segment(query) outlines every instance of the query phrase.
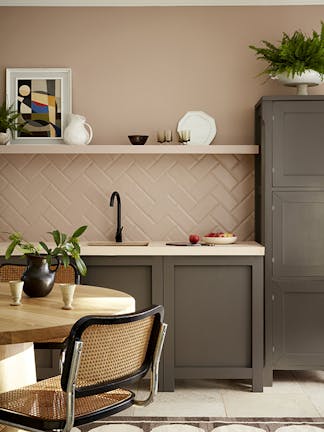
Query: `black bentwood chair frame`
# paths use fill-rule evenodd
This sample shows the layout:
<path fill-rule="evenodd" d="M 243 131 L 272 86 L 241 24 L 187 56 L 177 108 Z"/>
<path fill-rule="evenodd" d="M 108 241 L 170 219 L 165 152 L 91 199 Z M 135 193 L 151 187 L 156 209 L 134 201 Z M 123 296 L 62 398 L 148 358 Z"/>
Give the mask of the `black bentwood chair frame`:
<path fill-rule="evenodd" d="M 158 387 L 158 367 L 167 327 L 163 321 L 164 311 L 163 306 L 155 306 L 136 313 L 111 316 L 87 316 L 80 319 L 73 325 L 68 339 L 62 375 L 44 380 L 35 384 L 0 394 L 0 423 L 34 432 L 39 431 L 61 430 L 69 432 L 72 427 L 88 423 L 109 416 L 125 409 L 132 405 L 144 406 L 152 402 Z M 139 380 L 150 371 L 150 392 L 146 400 L 137 400 L 133 392 L 124 387 Z"/>

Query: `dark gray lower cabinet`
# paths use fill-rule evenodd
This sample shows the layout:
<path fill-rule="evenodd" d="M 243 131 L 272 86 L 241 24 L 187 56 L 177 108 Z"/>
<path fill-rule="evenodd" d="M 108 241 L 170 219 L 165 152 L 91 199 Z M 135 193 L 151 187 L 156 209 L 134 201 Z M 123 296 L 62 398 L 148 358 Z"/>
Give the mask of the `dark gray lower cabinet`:
<path fill-rule="evenodd" d="M 36 369 L 37 379 L 39 380 L 58 375 L 60 373 L 59 368 L 59 363 L 61 354 L 60 350 L 54 349 L 35 349 L 35 357 Z"/>
<path fill-rule="evenodd" d="M 263 356 L 263 257 L 205 257 L 165 257 L 164 262 L 164 302 L 166 313 L 166 320 L 169 324 L 169 332 L 164 349 L 164 390 L 173 391 L 175 378 L 252 378 L 253 391 L 262 391 Z"/>
<path fill-rule="evenodd" d="M 252 379 L 253 391 L 262 391 L 263 353 L 263 257 L 239 256 L 214 257 L 208 256 L 183 257 L 175 256 L 165 257 L 137 256 L 86 256 L 84 259 L 88 269 L 87 276 L 81 279 L 82 284 L 113 288 L 127 293 L 135 297 L 137 310 L 156 304 L 163 304 L 165 308 L 165 320 L 168 324 L 168 331 L 160 367 L 160 391 L 174 391 L 174 378 L 241 378 Z M 38 379 L 58 374 L 58 351 L 37 350 L 36 355 Z"/>

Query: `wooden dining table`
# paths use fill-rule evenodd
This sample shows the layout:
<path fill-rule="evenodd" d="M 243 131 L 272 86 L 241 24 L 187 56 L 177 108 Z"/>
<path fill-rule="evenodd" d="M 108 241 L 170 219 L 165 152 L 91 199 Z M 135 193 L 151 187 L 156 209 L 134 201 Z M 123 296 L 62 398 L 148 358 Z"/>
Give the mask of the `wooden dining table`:
<path fill-rule="evenodd" d="M 45 297 L 33 298 L 23 295 L 20 306 L 10 306 L 11 300 L 9 284 L 2 282 L 0 286 L 0 392 L 7 391 L 36 382 L 36 374 L 34 350 L 33 343 L 55 338 L 68 336 L 71 328 L 78 319 L 87 315 L 112 315 L 135 312 L 135 299 L 126 293 L 108 288 L 85 285 L 77 285 L 75 290 L 72 310 L 62 309 L 63 303 L 60 288 L 56 283 L 50 294 Z"/>

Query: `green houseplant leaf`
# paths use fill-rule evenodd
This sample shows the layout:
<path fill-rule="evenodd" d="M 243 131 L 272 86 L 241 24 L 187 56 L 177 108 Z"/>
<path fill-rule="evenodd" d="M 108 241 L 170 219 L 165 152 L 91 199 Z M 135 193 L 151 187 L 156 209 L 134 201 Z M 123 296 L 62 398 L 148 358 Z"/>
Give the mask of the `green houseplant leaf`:
<path fill-rule="evenodd" d="M 24 132 L 28 132 L 23 128 L 25 127 L 27 122 L 22 121 L 21 116 L 13 107 L 14 106 L 7 107 L 5 102 L 4 101 L 0 107 L 0 132 L 5 133 L 9 129 L 12 135 L 16 131 L 20 131 L 24 130 Z"/>
<path fill-rule="evenodd" d="M 11 241 L 5 253 L 5 258 L 9 259 L 12 255 L 16 247 L 19 247 L 23 254 L 26 255 L 30 254 L 41 255 L 41 250 L 46 251 L 46 260 L 50 265 L 53 257 L 57 258 L 66 268 L 69 264 L 72 257 L 81 275 L 85 276 L 87 272 L 86 266 L 80 256 L 81 250 L 79 243 L 79 237 L 84 233 L 88 226 L 81 226 L 69 237 L 64 233 L 63 233 L 58 230 L 54 230 L 48 233 L 52 236 L 56 246 L 53 250 L 45 242 L 41 241 L 35 247 L 35 245 L 24 240 L 22 234 L 18 232 L 15 232 L 9 235 L 9 240 Z"/>
<path fill-rule="evenodd" d="M 258 47 L 251 45 L 248 47 L 256 52 L 257 59 L 265 60 L 268 64 L 261 74 L 266 74 L 271 76 L 275 76 L 284 72 L 293 77 L 299 75 L 307 70 L 313 70 L 319 73 L 323 80 L 324 72 L 324 23 L 321 21 L 321 33 L 313 31 L 311 36 L 304 34 L 301 30 L 295 31 L 290 37 L 287 33 L 283 33 L 282 39 L 277 46 L 267 40 L 261 40 L 264 46 Z"/>
<path fill-rule="evenodd" d="M 80 227 L 73 233 L 71 237 L 73 238 L 77 238 L 81 236 L 85 231 L 87 228 L 87 226 L 82 226 Z"/>

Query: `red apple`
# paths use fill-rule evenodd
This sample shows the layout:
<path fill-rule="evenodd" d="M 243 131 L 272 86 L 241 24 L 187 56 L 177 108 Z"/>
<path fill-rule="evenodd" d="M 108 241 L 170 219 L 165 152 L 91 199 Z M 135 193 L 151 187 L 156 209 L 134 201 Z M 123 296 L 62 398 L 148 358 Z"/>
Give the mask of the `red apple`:
<path fill-rule="evenodd" d="M 224 237 L 224 233 L 222 232 L 217 232 L 216 235 L 216 237 Z"/>
<path fill-rule="evenodd" d="M 195 234 L 190 234 L 189 239 L 190 243 L 194 244 L 198 243 L 200 238 L 199 235 Z"/>

